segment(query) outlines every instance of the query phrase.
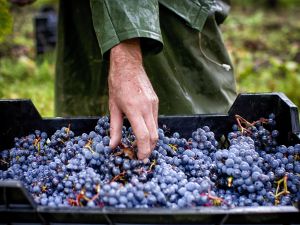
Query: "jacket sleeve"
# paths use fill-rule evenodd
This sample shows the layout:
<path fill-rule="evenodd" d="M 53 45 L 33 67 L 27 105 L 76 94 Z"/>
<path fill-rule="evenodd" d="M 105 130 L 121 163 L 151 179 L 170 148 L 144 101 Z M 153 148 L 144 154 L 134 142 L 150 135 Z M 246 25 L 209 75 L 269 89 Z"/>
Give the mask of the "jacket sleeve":
<path fill-rule="evenodd" d="M 90 0 L 90 4 L 92 15 L 94 28 L 100 48 L 102 56 L 114 46 L 124 40 L 138 37 L 141 41 L 141 47 L 144 54 L 151 53 L 157 53 L 161 51 L 163 47 L 163 44 L 159 21 L 159 8 L 157 0 Z"/>

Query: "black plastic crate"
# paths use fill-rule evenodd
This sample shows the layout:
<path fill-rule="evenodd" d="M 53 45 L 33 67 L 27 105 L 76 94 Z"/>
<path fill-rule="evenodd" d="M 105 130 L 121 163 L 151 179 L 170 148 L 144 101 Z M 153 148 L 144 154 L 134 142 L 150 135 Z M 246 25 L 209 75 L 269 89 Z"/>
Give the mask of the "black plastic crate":
<path fill-rule="evenodd" d="M 48 223 L 55 224 L 300 224 L 300 214 L 298 208 L 291 206 L 255 207 L 239 207 L 232 209 L 224 209 L 216 207 L 202 207 L 173 210 L 160 208 L 146 209 L 121 209 L 107 208 L 101 209 L 79 208 L 53 208 L 36 205 L 31 196 L 19 181 L 0 181 L 0 224 L 16 223 L 29 224 L 35 223 L 42 224 Z M 191 131 L 208 124 L 218 139 L 229 132 L 237 114 L 250 121 L 256 120 L 262 117 L 267 117 L 271 112 L 276 115 L 277 128 L 280 132 L 279 143 L 288 145 L 300 143 L 300 133 L 298 109 L 283 93 L 267 93 L 263 94 L 240 94 L 227 114 L 186 115 L 174 116 L 159 116 L 159 126 L 166 125 L 171 132 L 178 131 L 185 137 L 190 136 Z M 62 127 L 71 124 L 71 129 L 77 134 L 94 130 L 98 117 L 56 118 L 42 118 L 30 100 L 0 100 L 0 150 L 12 147 L 14 138 L 26 135 L 37 129 L 45 131 L 49 134 Z"/>

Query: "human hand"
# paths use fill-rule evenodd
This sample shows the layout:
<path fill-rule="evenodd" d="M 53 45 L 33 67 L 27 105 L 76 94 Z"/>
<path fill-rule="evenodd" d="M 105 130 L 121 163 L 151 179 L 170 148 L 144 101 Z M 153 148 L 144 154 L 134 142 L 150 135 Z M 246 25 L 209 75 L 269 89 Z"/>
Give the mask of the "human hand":
<path fill-rule="evenodd" d="M 123 115 L 125 114 L 131 125 L 137 141 L 138 152 L 137 155 L 139 159 L 144 159 L 149 157 L 156 144 L 158 137 L 158 124 L 157 120 L 158 116 L 158 98 L 147 76 L 142 64 L 142 57 L 139 39 L 131 39 L 123 42 L 111 49 L 110 54 L 110 67 L 108 80 L 109 90 L 110 129 L 111 138 L 110 145 L 114 149 L 120 142 L 123 123 Z"/>

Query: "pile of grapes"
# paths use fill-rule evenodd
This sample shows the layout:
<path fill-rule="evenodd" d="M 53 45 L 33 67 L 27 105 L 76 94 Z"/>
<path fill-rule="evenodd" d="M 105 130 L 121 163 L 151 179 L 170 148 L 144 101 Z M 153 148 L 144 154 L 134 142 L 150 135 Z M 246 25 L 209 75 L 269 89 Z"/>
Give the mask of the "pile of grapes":
<path fill-rule="evenodd" d="M 14 179 L 22 181 L 37 203 L 44 206 L 61 207 L 79 206 L 86 207 L 147 208 L 157 207 L 176 208 L 184 208 L 202 206 L 218 206 L 222 207 L 292 205 L 300 200 L 300 144 L 288 147 L 277 144 L 276 139 L 279 134 L 275 127 L 275 115 L 271 114 L 268 119 L 260 119 L 251 123 L 237 115 L 236 119 L 237 123 L 233 125 L 232 130 L 227 136 L 227 146 L 222 149 L 208 126 L 204 126 L 191 133 L 191 137 L 187 139 L 183 138 L 176 132 L 172 134 L 165 128 L 158 130 L 159 140 L 149 159 L 141 161 L 136 158 L 137 147 L 134 135 L 131 128 L 123 127 L 121 144 L 115 149 L 109 148 L 109 117 L 103 117 L 98 120 L 95 130 L 76 137 L 70 126 L 56 131 L 52 136 L 48 136 L 45 132 L 37 131 L 25 137 L 15 139 L 15 145 L 12 149 L 0 151 L 0 180 Z"/>

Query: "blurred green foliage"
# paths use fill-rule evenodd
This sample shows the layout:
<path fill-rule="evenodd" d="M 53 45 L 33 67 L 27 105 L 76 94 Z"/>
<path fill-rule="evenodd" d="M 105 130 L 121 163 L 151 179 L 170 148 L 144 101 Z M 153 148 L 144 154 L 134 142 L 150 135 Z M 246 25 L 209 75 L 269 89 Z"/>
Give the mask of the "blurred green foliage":
<path fill-rule="evenodd" d="M 275 9 L 267 8 L 266 1 L 257 1 L 263 7 L 257 7 L 247 1 L 232 0 L 232 10 L 230 15 L 222 26 L 224 40 L 230 52 L 235 68 L 238 90 L 240 92 L 283 92 L 298 106 L 300 106 L 300 9 L 300 1 L 279 1 Z"/>
<path fill-rule="evenodd" d="M 39 9 L 46 5 L 49 5 L 57 7 L 57 2 L 58 4 L 59 0 L 35 0 L 37 1 L 33 4 L 32 5 L 33 8 L 35 9 Z"/>
<path fill-rule="evenodd" d="M 1 59 L 0 64 L 0 98 L 7 98 L 11 99 L 22 98 L 26 98 L 31 99 L 38 109 L 40 113 L 44 116 L 49 116 L 49 117 L 54 115 L 53 105 L 54 93 L 54 59 L 53 53 L 43 57 L 39 63 L 26 56 L 21 56 L 15 59 L 7 58 Z"/>
<path fill-rule="evenodd" d="M 222 0 L 225 1 L 229 1 L 232 5 L 240 7 L 249 7 L 257 9 L 261 9 L 265 10 L 282 8 L 287 9 L 288 9 L 300 6 L 300 1 L 298 0 L 254 0 Z"/>
<path fill-rule="evenodd" d="M 55 60 L 55 52 L 49 52 L 49 54 L 37 57 L 35 54 L 34 29 L 33 24 L 33 16 L 37 13 L 38 9 L 46 4 L 54 4 L 58 0 L 39 0 L 29 6 L 19 7 L 9 4 L 10 12 L 13 18 L 13 26 L 12 33 L 5 36 L 0 44 L 0 98 L 16 99 L 19 98 L 27 98 L 31 99 L 42 116 L 54 116 L 54 82 Z"/>
<path fill-rule="evenodd" d="M 0 44 L 2 40 L 3 42 L 4 37 L 12 31 L 12 17 L 9 11 L 9 5 L 6 0 L 0 0 Z"/>
<path fill-rule="evenodd" d="M 222 26 L 224 41 L 229 51 L 234 64 L 237 81 L 238 92 L 283 92 L 296 104 L 300 107 L 300 0 L 278 0 L 275 7 L 268 6 L 268 0 L 249 1 L 245 0 L 231 0 L 232 9 L 228 18 Z M 30 98 L 37 107 L 42 116 L 54 116 L 54 83 L 55 61 L 55 51 L 37 58 L 35 51 L 33 17 L 39 8 L 47 4 L 57 5 L 58 0 L 38 0 L 34 4 L 24 7 L 6 6 L 0 9 L 0 15 L 9 8 L 14 18 L 5 23 L 0 17 L 0 37 L 2 32 L 9 33 L 9 27 L 2 30 L 2 24 L 8 24 L 13 21 L 12 33 L 5 36 L 0 43 L 0 98 Z"/>

